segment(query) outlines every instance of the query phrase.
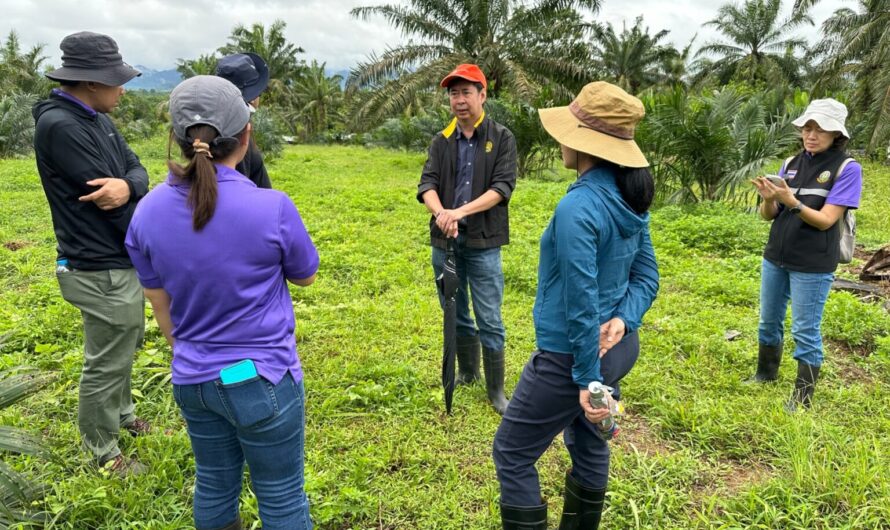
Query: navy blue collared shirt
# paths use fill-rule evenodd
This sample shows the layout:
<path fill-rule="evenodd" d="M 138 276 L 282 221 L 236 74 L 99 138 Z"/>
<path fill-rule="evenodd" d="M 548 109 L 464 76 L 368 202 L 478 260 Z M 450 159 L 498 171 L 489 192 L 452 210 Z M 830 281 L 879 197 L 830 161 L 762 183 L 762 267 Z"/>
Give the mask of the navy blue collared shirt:
<path fill-rule="evenodd" d="M 466 204 L 472 200 L 472 185 L 474 170 L 473 165 L 475 158 L 475 154 L 479 136 L 475 129 L 472 136 L 468 139 L 458 127 L 456 132 L 458 135 L 458 147 L 453 208 L 458 208 Z M 458 223 L 466 226 L 466 217 Z"/>

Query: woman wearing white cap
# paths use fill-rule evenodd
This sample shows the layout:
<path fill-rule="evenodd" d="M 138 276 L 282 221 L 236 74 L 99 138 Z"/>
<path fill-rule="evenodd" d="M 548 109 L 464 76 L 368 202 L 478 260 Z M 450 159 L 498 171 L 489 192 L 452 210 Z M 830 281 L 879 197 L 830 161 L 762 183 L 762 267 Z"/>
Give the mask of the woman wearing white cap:
<path fill-rule="evenodd" d="M 644 104 L 618 87 L 604 82 L 588 83 L 569 106 L 539 110 L 543 127 L 561 146 L 564 166 L 577 171 L 579 176 L 558 205 L 540 241 L 540 258 L 534 316 L 537 350 L 526 365 L 495 437 L 493 455 L 500 485 L 502 522 L 504 530 L 547 530 L 547 505 L 542 499 L 535 463 L 560 432 L 573 462 L 565 477 L 565 496 L 559 530 L 597 530 L 605 499 L 610 455 L 608 441 L 618 432 L 609 409 L 592 405 L 589 384 L 613 386 L 612 397 L 619 400 L 619 381 L 630 371 L 639 354 L 638 327 L 657 294 L 659 274 L 650 238 L 647 211 L 654 196 L 654 183 L 645 157 L 633 139 L 635 128 L 644 115 Z"/>
<path fill-rule="evenodd" d="M 792 334 L 795 344 L 794 358 L 799 362 L 792 399 L 786 404 L 789 410 L 810 406 L 815 386 L 823 360 L 823 348 L 820 328 L 823 310 L 840 258 L 840 221 L 849 209 L 858 208 L 862 186 L 862 167 L 844 151 L 850 136 L 844 125 L 847 108 L 833 98 L 813 101 L 793 124 L 800 128 L 804 150 L 785 161 L 779 175 L 785 180 L 776 184 L 761 176 L 752 181 L 762 198 L 760 213 L 763 218 L 773 222 L 762 262 L 761 303 L 759 330 L 759 349 L 757 369 L 752 382 L 776 381 L 782 354 L 784 321 L 789 298 L 792 306 Z"/>

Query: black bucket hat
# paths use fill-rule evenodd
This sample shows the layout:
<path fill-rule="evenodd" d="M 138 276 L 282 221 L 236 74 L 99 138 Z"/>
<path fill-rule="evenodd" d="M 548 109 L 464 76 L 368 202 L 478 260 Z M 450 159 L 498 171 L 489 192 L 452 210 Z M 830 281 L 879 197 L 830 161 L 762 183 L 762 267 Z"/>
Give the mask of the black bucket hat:
<path fill-rule="evenodd" d="M 216 75 L 230 81 L 241 91 L 243 99 L 248 103 L 260 96 L 263 91 L 267 88 L 269 80 L 269 68 L 264 59 L 257 54 L 247 52 L 222 57 L 218 62 L 216 70 Z"/>
<path fill-rule="evenodd" d="M 123 61 L 116 42 L 109 36 L 92 32 L 84 31 L 66 36 L 59 45 L 63 53 L 62 58 L 62 67 L 45 74 L 47 78 L 56 81 L 75 81 L 94 82 L 110 86 L 121 86 L 135 77 L 140 76 L 140 72 Z"/>

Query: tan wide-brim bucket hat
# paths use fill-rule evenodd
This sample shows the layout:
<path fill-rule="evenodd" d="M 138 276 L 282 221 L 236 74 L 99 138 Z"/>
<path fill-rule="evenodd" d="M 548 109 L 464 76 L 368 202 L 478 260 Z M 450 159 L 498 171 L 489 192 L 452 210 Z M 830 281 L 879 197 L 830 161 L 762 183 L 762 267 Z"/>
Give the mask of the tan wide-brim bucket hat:
<path fill-rule="evenodd" d="M 625 167 L 638 168 L 649 167 L 648 161 L 634 140 L 635 128 L 645 115 L 645 108 L 639 99 L 627 93 L 619 87 L 606 82 L 599 81 L 586 84 L 569 106 L 539 109 L 539 115 L 545 129 L 556 141 L 570 148 Z"/>

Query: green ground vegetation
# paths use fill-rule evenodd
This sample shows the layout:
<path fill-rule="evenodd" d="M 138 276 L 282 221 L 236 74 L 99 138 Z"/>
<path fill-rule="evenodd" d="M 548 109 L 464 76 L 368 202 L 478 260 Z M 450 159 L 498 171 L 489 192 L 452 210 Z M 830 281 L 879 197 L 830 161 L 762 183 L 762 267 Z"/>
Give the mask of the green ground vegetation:
<path fill-rule="evenodd" d="M 663 279 L 658 299 L 644 321 L 640 361 L 622 385 L 628 411 L 621 437 L 614 444 L 606 523 L 611 529 L 843 529 L 886 528 L 890 517 L 890 421 L 885 413 L 890 404 L 890 317 L 878 302 L 864 302 L 845 292 L 832 292 L 826 310 L 827 359 L 813 411 L 791 416 L 781 409 L 794 377 L 794 363 L 786 355 L 777 385 L 743 386 L 755 363 L 760 257 L 769 227 L 752 212 L 719 203 L 704 203 L 689 207 L 667 206 L 654 210 L 651 229 Z M 482 385 L 457 390 L 453 417 L 444 416 L 439 384 L 441 325 L 427 243 L 427 214 L 413 198 L 424 155 L 354 147 L 289 147 L 269 168 L 274 185 L 295 199 L 323 260 L 315 285 L 292 291 L 307 389 L 306 484 L 314 519 L 319 529 L 499 529 L 498 489 L 490 452 L 499 417 L 487 406 Z M 132 380 L 139 413 L 154 423 L 153 435 L 123 441 L 123 448 L 150 466 L 149 473 L 126 481 L 95 471 L 80 448 L 75 419 L 82 336 L 78 312 L 61 299 L 53 274 L 55 240 L 33 159 L 0 160 L 0 336 L 9 334 L 0 356 L 0 370 L 29 364 L 54 377 L 49 387 L 0 413 L 0 423 L 43 435 L 53 457 L 3 454 L 10 467 L 46 485 L 45 496 L 32 507 L 47 511 L 50 529 L 174 529 L 190 527 L 194 466 L 186 431 L 170 394 L 170 352 L 151 317 L 145 344 L 137 354 Z M 538 239 L 573 175 L 564 172 L 559 180 L 520 180 L 511 205 L 512 242 L 503 252 L 506 287 L 507 387 L 510 392 L 535 344 L 531 313 L 535 293 Z M 886 195 L 890 169 L 867 164 L 863 207 L 859 215 L 860 243 L 870 250 L 890 241 Z M 568 456 L 559 439 L 538 464 L 544 494 L 550 501 L 552 526 L 556 524 Z M 165 142 L 157 139 L 135 145 L 156 184 L 163 178 Z M 259 528 L 255 498 L 245 491 L 242 506 L 248 528 Z M 843 267 L 841 274 L 853 275 L 861 261 Z M 730 329 L 742 332 L 734 341 L 723 337 Z"/>

